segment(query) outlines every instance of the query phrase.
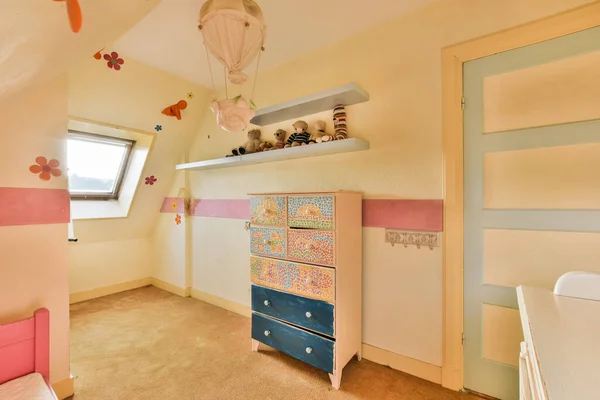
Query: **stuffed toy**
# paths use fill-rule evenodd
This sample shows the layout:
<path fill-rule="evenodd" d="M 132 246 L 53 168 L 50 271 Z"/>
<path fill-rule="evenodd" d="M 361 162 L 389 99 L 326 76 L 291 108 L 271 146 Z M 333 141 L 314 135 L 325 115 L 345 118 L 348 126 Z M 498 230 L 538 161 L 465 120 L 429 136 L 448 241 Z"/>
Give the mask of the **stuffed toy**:
<path fill-rule="evenodd" d="M 248 139 L 244 145 L 236 149 L 232 149 L 232 155 L 236 156 L 245 154 L 249 154 L 253 153 L 258 152 L 262 143 L 260 139 L 261 133 L 260 129 L 252 129 L 247 133 Z"/>
<path fill-rule="evenodd" d="M 285 140 L 287 133 L 286 131 L 282 129 L 278 129 L 274 134 L 276 141 L 273 147 L 272 147 L 268 150 L 274 150 L 283 149 L 285 146 Z"/>
<path fill-rule="evenodd" d="M 284 147 L 294 147 L 308 144 L 310 140 L 310 135 L 307 131 L 309 125 L 304 121 L 296 121 L 293 125 L 295 131 L 288 139 Z"/>
<path fill-rule="evenodd" d="M 323 137 L 327 136 L 325 132 L 326 127 L 326 123 L 323 121 L 317 121 L 314 126 L 316 132 L 311 135 L 311 138 L 310 143 L 320 143 L 323 141 Z"/>
<path fill-rule="evenodd" d="M 188 104 L 185 100 L 180 100 L 179 102 L 166 108 L 162 111 L 162 114 L 169 116 L 173 116 L 177 118 L 179 120 L 181 120 L 181 110 L 185 110 L 186 109 Z"/>
<path fill-rule="evenodd" d="M 342 105 L 337 105 L 333 111 L 333 117 L 335 134 L 333 135 L 326 134 L 320 137 L 320 142 L 326 142 L 336 140 L 342 140 L 347 138 L 346 116 L 345 107 Z M 314 127 L 318 130 L 317 126 Z"/>
<path fill-rule="evenodd" d="M 269 151 L 271 148 L 272 150 L 273 144 L 269 142 L 264 141 L 266 142 L 262 142 L 260 146 L 258 151 L 262 152 L 263 151 Z"/>
<path fill-rule="evenodd" d="M 334 123 L 335 135 L 333 140 L 340 140 L 348 138 L 347 137 L 346 113 L 344 105 L 337 105 L 333 111 L 333 119 Z"/>

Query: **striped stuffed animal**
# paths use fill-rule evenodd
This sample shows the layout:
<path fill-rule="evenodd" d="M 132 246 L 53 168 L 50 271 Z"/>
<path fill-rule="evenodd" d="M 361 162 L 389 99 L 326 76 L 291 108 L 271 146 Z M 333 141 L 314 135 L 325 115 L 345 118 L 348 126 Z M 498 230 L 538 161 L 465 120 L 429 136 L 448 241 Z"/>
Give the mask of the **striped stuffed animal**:
<path fill-rule="evenodd" d="M 335 134 L 331 135 L 325 135 L 320 138 L 322 142 L 346 139 L 347 137 L 346 113 L 344 105 L 337 105 L 333 110 L 333 118 Z"/>
<path fill-rule="evenodd" d="M 308 145 L 310 141 L 310 135 L 307 131 L 309 125 L 304 121 L 297 121 L 293 124 L 294 132 L 290 136 L 286 142 L 284 148 L 293 147 L 304 145 Z"/>

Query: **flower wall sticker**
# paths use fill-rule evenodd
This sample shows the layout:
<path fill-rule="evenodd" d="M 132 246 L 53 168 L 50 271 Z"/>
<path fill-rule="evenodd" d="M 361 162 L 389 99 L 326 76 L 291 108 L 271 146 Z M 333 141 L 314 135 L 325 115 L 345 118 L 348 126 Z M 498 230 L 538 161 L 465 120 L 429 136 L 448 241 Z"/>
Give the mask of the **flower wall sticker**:
<path fill-rule="evenodd" d="M 177 225 L 180 225 L 181 223 L 181 216 L 180 214 L 176 214 L 175 221 Z"/>
<path fill-rule="evenodd" d="M 156 131 L 158 132 L 162 130 L 162 125 L 156 125 L 155 128 Z"/>
<path fill-rule="evenodd" d="M 57 177 L 62 176 L 62 171 L 58 168 L 60 165 L 59 161 L 55 159 L 48 160 L 44 157 L 40 156 L 35 159 L 36 164 L 30 166 L 29 171 L 35 174 L 39 174 L 39 178 L 45 181 L 49 181 L 52 176 Z"/>
<path fill-rule="evenodd" d="M 188 92 L 187 94 L 187 98 L 189 99 L 193 99 L 194 97 L 194 93 L 192 92 Z"/>
<path fill-rule="evenodd" d="M 123 59 L 119 57 L 118 53 L 113 51 L 111 54 L 104 54 L 103 58 L 107 61 L 107 66 L 116 70 L 120 70 L 121 69 L 121 65 L 125 63 Z"/>
<path fill-rule="evenodd" d="M 153 175 L 150 176 L 145 178 L 145 184 L 148 185 L 154 185 L 155 182 L 157 182 L 157 178 Z"/>

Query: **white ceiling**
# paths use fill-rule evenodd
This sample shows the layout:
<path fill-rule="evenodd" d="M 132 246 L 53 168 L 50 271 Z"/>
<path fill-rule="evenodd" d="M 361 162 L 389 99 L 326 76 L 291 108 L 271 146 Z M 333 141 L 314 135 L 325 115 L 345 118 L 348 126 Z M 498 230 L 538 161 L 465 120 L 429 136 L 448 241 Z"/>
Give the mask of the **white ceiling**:
<path fill-rule="evenodd" d="M 2 11 L 0 11 L 0 100 L 5 101 L 12 95 L 33 84 L 65 72 L 76 62 L 86 57 L 90 57 L 102 47 L 122 36 L 129 28 L 133 26 L 155 6 L 158 0 L 79 0 L 83 16 L 83 26 L 79 33 L 70 32 L 65 2 L 59 2 L 48 0 L 12 0 L 2 2 Z"/>
<path fill-rule="evenodd" d="M 267 26 L 266 50 L 262 55 L 260 69 L 268 69 L 292 60 L 321 47 L 326 46 L 413 8 L 427 4 L 435 0 L 371 0 L 367 1 L 345 0 L 257 0 L 263 11 Z M 205 86 L 210 87 L 211 83 L 201 32 L 197 29 L 199 11 L 205 0 L 163 0 L 149 14 L 116 42 L 115 47 L 120 53 L 144 63 Z M 222 72 L 217 78 L 217 87 L 224 80 Z M 220 68 L 216 60 L 211 57 L 213 68 Z M 254 72 L 255 64 L 252 64 L 246 72 L 250 74 Z"/>

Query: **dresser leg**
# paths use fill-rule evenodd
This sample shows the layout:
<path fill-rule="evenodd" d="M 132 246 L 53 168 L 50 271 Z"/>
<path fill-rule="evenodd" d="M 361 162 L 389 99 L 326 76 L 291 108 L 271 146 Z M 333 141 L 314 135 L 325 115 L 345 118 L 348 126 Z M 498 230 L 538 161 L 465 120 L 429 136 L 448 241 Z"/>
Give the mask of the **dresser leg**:
<path fill-rule="evenodd" d="M 356 354 L 358 362 L 359 361 L 363 360 L 362 359 L 362 350 L 359 350 Z"/>
<path fill-rule="evenodd" d="M 341 370 L 337 370 L 333 372 L 335 373 L 333 374 L 329 374 L 330 379 L 333 387 L 334 388 L 337 390 L 340 388 L 341 379 L 342 375 L 342 371 Z"/>
<path fill-rule="evenodd" d="M 254 339 L 252 339 L 252 350 L 253 352 L 257 352 L 259 347 L 260 342 Z"/>

